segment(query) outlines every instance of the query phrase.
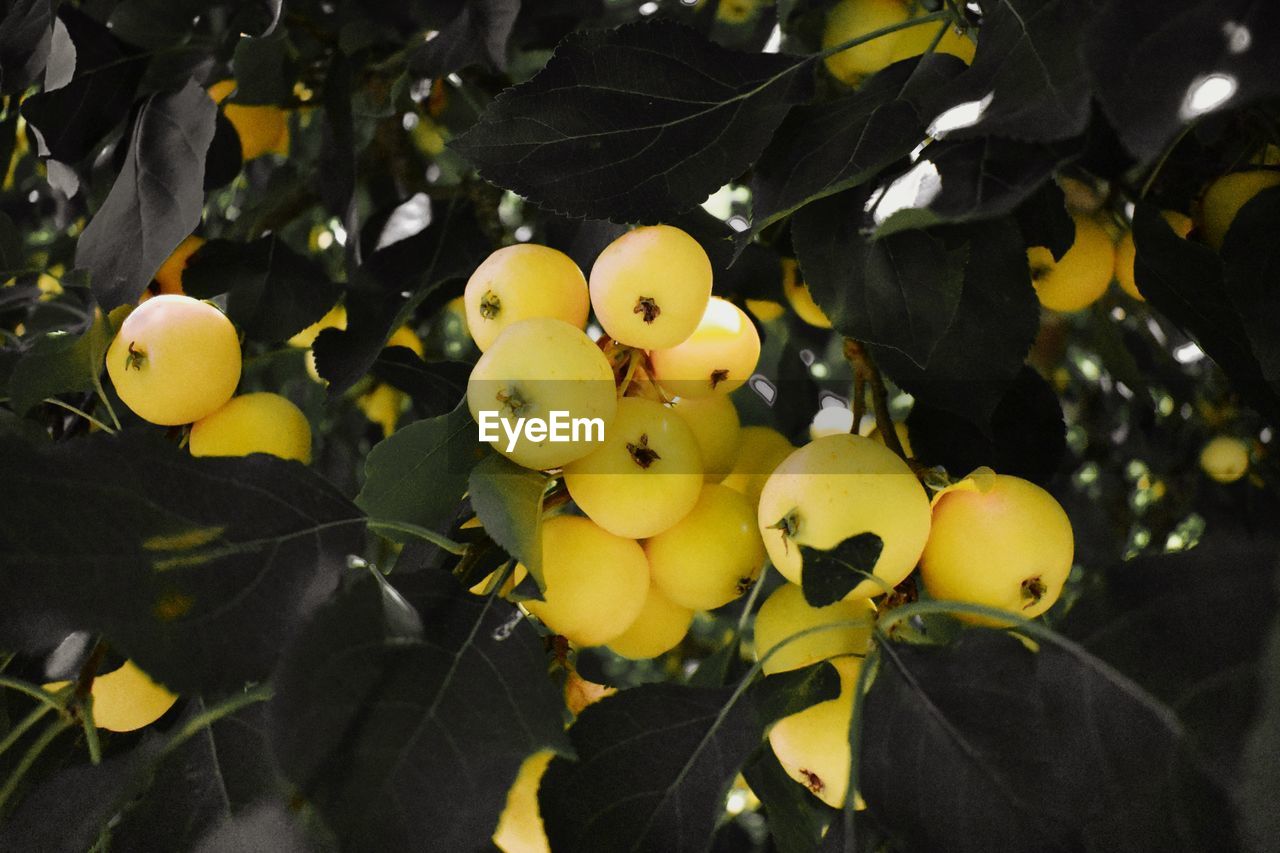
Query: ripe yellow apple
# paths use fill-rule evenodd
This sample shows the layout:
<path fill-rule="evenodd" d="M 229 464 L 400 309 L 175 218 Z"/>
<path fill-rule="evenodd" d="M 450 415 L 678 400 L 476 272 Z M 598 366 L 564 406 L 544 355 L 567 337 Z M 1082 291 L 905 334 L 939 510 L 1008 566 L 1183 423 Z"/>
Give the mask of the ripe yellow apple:
<path fill-rule="evenodd" d="M 1073 216 L 1075 224 L 1075 238 L 1073 244 L 1059 261 L 1055 261 L 1047 248 L 1039 246 L 1031 247 L 1027 253 L 1033 283 L 1039 300 L 1043 306 L 1054 311 L 1067 312 L 1082 310 L 1097 300 L 1105 291 L 1113 277 L 1116 258 L 1115 248 L 1108 233 L 1093 218 L 1078 214 Z"/>
<path fill-rule="evenodd" d="M 655 586 L 651 585 L 640 612 L 630 627 L 620 635 L 609 642 L 608 647 L 622 657 L 639 660 L 656 657 L 678 646 L 687 633 L 694 617 L 693 610 L 674 603 Z"/>
<path fill-rule="evenodd" d="M 617 402 L 616 415 L 597 448 L 581 458 L 565 465 L 563 476 L 569 494 L 585 514 L 610 533 L 637 539 L 653 536 L 673 526 L 693 508 L 703 487 L 703 467 L 695 435 L 680 417 L 668 407 L 644 398 L 626 397 Z"/>
<path fill-rule="evenodd" d="M 761 426 L 747 426 L 741 428 L 739 446 L 733 467 L 720 483 L 743 494 L 753 508 L 758 505 L 761 492 L 769 476 L 796 448 L 784 436 L 773 428 Z"/>
<path fill-rule="evenodd" d="M 1201 226 L 1206 242 L 1215 249 L 1220 249 L 1231 225 L 1239 211 L 1247 202 L 1264 189 L 1280 184 L 1280 172 L 1269 170 L 1249 170 L 1230 173 L 1215 180 L 1206 190 L 1201 203 Z"/>
<path fill-rule="evenodd" d="M 745 383 L 755 370 L 760 354 L 761 342 L 754 325 L 744 311 L 726 300 L 714 297 L 709 300 L 700 323 L 689 337 L 671 348 L 655 350 L 650 354 L 656 378 L 662 387 L 681 397 L 703 397 L 715 394 L 728 394 Z"/>
<path fill-rule="evenodd" d="M 894 430 L 904 451 L 908 458 L 915 456 L 910 443 L 907 425 L 902 422 L 894 422 Z M 883 445 L 885 443 L 877 425 L 870 430 L 867 437 Z"/>
<path fill-rule="evenodd" d="M 799 545 L 828 551 L 852 536 L 866 532 L 874 533 L 883 541 L 883 549 L 873 572 L 883 585 L 867 578 L 848 593 L 851 598 L 876 596 L 901 582 L 915 568 L 930 532 L 930 505 L 924 490 L 907 463 L 881 444 L 866 437 L 840 434 L 819 438 L 792 453 L 770 476 L 761 494 L 757 518 L 769 557 L 782 574 L 794 583 L 801 583 L 802 558 Z"/>
<path fill-rule="evenodd" d="M 868 599 L 846 599 L 820 608 L 809 605 L 800 586 L 787 582 L 773 592 L 757 612 L 754 625 L 754 642 L 756 658 L 762 662 L 762 670 L 767 674 L 802 668 L 821 661 L 845 655 L 863 656 L 868 651 L 875 619 L 875 608 Z"/>
<path fill-rule="evenodd" d="M 591 304 L 604 331 L 614 340 L 626 345 L 646 349 L 669 349 L 689 337 L 702 319 L 712 289 L 712 268 L 706 253 L 696 240 L 681 229 L 665 225 L 638 227 L 616 239 L 600 253 L 591 269 L 589 287 Z"/>
<path fill-rule="evenodd" d="M 407 396 L 395 387 L 385 383 L 378 383 L 372 389 L 356 398 L 356 404 L 368 420 L 380 426 L 385 437 L 394 433 L 406 408 Z M 317 373 L 313 378 L 319 378 Z"/>
<path fill-rule="evenodd" d="M 581 330 L 555 318 L 533 318 L 509 325 L 478 360 L 469 377 L 467 395 L 470 412 L 482 429 L 495 412 L 502 425 L 491 445 L 516 463 L 532 469 L 555 469 L 603 448 L 617 432 L 613 422 L 619 407 L 612 368 L 604 354 Z M 540 419 L 549 424 L 557 411 L 570 420 L 589 419 L 601 428 L 582 428 L 567 441 L 553 441 L 551 432 L 531 433 L 523 429 L 519 419 Z M 604 442 L 595 441 L 603 432 Z"/>
<path fill-rule="evenodd" d="M 493 843 L 504 853 L 551 853 L 538 805 L 537 794 L 541 779 L 554 755 L 551 750 L 542 750 L 530 756 L 522 763 L 515 781 L 509 790 L 506 803 L 492 838 Z"/>
<path fill-rule="evenodd" d="M 183 294 L 182 275 L 191 256 L 204 245 L 205 240 L 193 234 L 183 239 L 170 255 L 161 265 L 155 273 L 154 278 L 159 287 L 160 293 Z"/>
<path fill-rule="evenodd" d="M 735 406 L 729 397 L 721 394 L 702 398 L 679 398 L 672 404 L 672 408 L 692 430 L 700 451 L 704 468 L 704 477 L 707 482 L 719 482 L 728 474 L 737 459 L 740 439 L 740 420 Z"/>
<path fill-rule="evenodd" d="M 580 646 L 606 645 L 628 629 L 641 612 L 650 586 L 648 565 L 643 550 L 636 541 L 611 534 L 587 518 L 564 515 L 547 519 L 542 525 L 544 601 L 526 601 L 526 608 L 550 629 Z"/>
<path fill-rule="evenodd" d="M 892 25 L 904 22 L 911 16 L 903 0 L 841 0 L 829 9 L 821 46 L 826 49 Z M 865 78 L 892 63 L 894 45 L 894 33 L 842 51 L 824 59 L 826 67 L 835 78 L 849 85 L 855 85 Z"/>
<path fill-rule="evenodd" d="M 840 674 L 841 691 L 838 697 L 814 705 L 796 714 L 783 718 L 773 725 L 768 736 L 770 745 L 783 768 L 792 779 L 803 785 L 812 793 L 832 808 L 842 808 L 847 793 L 851 766 L 850 731 L 857 682 L 862 662 L 857 658 L 840 658 L 830 661 Z"/>
<path fill-rule="evenodd" d="M 90 691 L 93 701 L 93 714 L 96 727 L 114 732 L 128 732 L 142 728 L 156 721 L 170 709 L 178 697 L 155 682 L 131 661 L 126 660 L 120 668 L 95 677 Z M 43 685 L 47 691 L 55 692 L 67 686 L 70 682 L 62 681 Z"/>
<path fill-rule="evenodd" d="M 1132 231 L 1127 229 L 1116 245 L 1115 262 L 1115 277 L 1122 290 L 1131 297 L 1140 301 L 1145 301 L 1136 284 L 1134 273 L 1134 266 L 1136 255 L 1136 248 Z M 1193 227 L 1193 221 L 1185 215 L 1175 211 L 1168 210 L 1161 212 L 1164 218 L 1179 237 L 1186 238 Z"/>
<path fill-rule="evenodd" d="M 217 410 L 193 424 L 189 437 L 189 448 L 192 456 L 243 456 L 253 453 L 265 453 L 310 464 L 311 458 L 311 428 L 305 414 L 288 399 L 274 393 L 258 392 L 234 397 Z"/>
<path fill-rule="evenodd" d="M 1212 479 L 1217 482 L 1226 484 L 1235 482 L 1245 475 L 1250 463 L 1248 444 L 1233 436 L 1220 435 L 1213 438 L 1204 446 L 1199 457 L 1202 470 Z"/>
<path fill-rule="evenodd" d="M 120 399 L 140 417 L 155 424 L 173 426 L 195 422 L 216 410 L 229 400 L 239 382 L 242 365 L 239 338 L 230 320 L 215 306 L 183 295 L 162 294 L 146 301 L 126 317 L 106 354 L 106 367 Z"/>
<path fill-rule="evenodd" d="M 293 347 L 306 349 L 311 347 L 320 333 L 323 329 L 334 328 L 344 331 L 347 327 L 347 316 L 345 307 L 340 304 L 334 306 L 319 320 L 288 339 L 287 344 Z"/>
<path fill-rule="evenodd" d="M 287 154 L 289 149 L 289 131 L 286 113 L 278 107 L 267 105 L 246 105 L 231 103 L 222 107 L 224 114 L 236 130 L 240 140 L 242 159 L 248 161 L 269 153 Z M 221 105 L 237 86 L 234 80 L 222 80 L 209 87 L 208 93 L 214 102 Z"/>
<path fill-rule="evenodd" d="M 654 583 L 675 603 L 696 610 L 712 610 L 744 594 L 756 581 L 763 566 L 764 550 L 755 521 L 755 513 L 744 496 L 722 485 L 706 484 L 692 510 L 672 527 L 647 540 L 644 545 Z"/>
<path fill-rule="evenodd" d="M 1059 503 L 1041 487 L 1020 478 L 996 474 L 989 469 L 979 469 L 959 483 L 941 491 L 935 498 L 932 529 L 920 563 L 922 579 L 930 595 L 937 599 L 980 604 L 1033 618 L 1048 610 L 1058 598 L 1071 569 L 1075 545 L 1070 521 Z M 982 617 L 959 617 L 976 624 L 997 625 L 1002 623 Z"/>
<path fill-rule="evenodd" d="M 580 329 L 586 325 L 590 304 L 586 279 L 573 260 L 560 251 L 536 244 L 517 244 L 498 249 L 478 266 L 468 281 L 464 293 L 467 327 L 479 350 L 485 351 L 503 329 L 515 322 L 536 317 L 554 317 Z"/>

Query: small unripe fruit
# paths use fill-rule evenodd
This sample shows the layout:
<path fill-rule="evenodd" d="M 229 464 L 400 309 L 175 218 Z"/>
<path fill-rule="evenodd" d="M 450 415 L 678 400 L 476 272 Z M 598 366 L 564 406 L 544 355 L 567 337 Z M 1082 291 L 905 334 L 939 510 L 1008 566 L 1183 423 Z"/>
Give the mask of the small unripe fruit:
<path fill-rule="evenodd" d="M 922 579 L 930 595 L 936 599 L 965 602 L 1000 609 L 1032 619 L 1048 610 L 1057 600 L 1071 569 L 1074 551 L 1073 529 L 1064 510 L 1047 491 L 1026 480 L 981 469 L 935 496 L 932 529 L 920 563 Z M 959 618 L 978 624 L 999 625 L 1000 621 L 961 614 Z"/>
<path fill-rule="evenodd" d="M 580 646 L 606 645 L 629 628 L 643 608 L 650 584 L 647 562 L 639 543 L 613 535 L 588 519 L 576 516 L 556 516 L 545 521 L 542 525 L 544 600 L 526 602 L 527 609 L 550 629 Z"/>
<path fill-rule="evenodd" d="M 560 251 L 536 244 L 518 244 L 498 249 L 479 265 L 468 280 L 464 294 L 467 327 L 481 352 L 488 349 L 501 331 L 513 323 L 530 318 L 547 317 L 559 319 L 579 329 L 585 327 L 590 305 L 586 279 L 573 260 Z"/>
<path fill-rule="evenodd" d="M 745 383 L 755 370 L 761 350 L 759 335 L 746 313 L 732 303 L 718 298 L 711 298 L 697 327 L 687 339 L 671 348 L 652 351 L 651 357 L 656 379 L 662 387 L 681 397 L 704 397 L 714 394 L 728 394 Z"/>
<path fill-rule="evenodd" d="M 1207 442 L 1200 454 L 1200 466 L 1209 477 L 1217 482 L 1225 484 L 1236 482 L 1246 473 L 1250 465 L 1248 444 L 1233 436 L 1218 436 Z"/>
<path fill-rule="evenodd" d="M 822 607 L 814 607 L 805 600 L 802 587 L 788 582 L 775 590 L 761 606 L 755 618 L 754 629 L 755 654 L 766 674 L 798 669 L 824 660 L 847 655 L 864 656 L 869 646 L 875 618 L 875 608 L 868 599 L 847 599 Z"/>
<path fill-rule="evenodd" d="M 703 610 L 715 609 L 742 595 L 755 583 L 763 564 L 764 550 L 755 521 L 754 510 L 742 495 L 722 485 L 709 484 L 704 486 L 698 501 L 690 512 L 673 526 L 647 540 L 644 545 L 654 583 L 674 602 L 688 608 Z"/>
<path fill-rule="evenodd" d="M 644 349 L 662 349 L 672 347 L 689 337 L 697 327 L 709 300 L 712 286 L 712 267 L 705 251 L 689 234 L 672 226 L 658 225 L 637 228 L 619 237 L 603 250 L 592 267 L 589 286 L 592 307 L 606 334 L 619 343 Z"/>
<path fill-rule="evenodd" d="M 264 453 L 309 464 L 311 460 L 311 429 L 305 414 L 288 399 L 274 393 L 258 392 L 234 397 L 216 411 L 193 424 L 189 437 L 189 448 L 192 456 L 244 456 L 253 453 Z"/>
<path fill-rule="evenodd" d="M 914 473 L 903 460 L 876 441 L 860 436 L 840 434 L 819 438 L 792 453 L 769 478 L 761 494 L 757 518 L 769 557 L 782 574 L 794 583 L 801 583 L 803 560 L 799 545 L 828 551 L 854 535 L 871 532 L 880 538 L 884 546 L 874 568 L 875 581 L 869 577 L 848 593 L 853 598 L 879 595 L 900 583 L 914 569 L 930 532 L 930 502 Z"/>
<path fill-rule="evenodd" d="M 1115 248 L 1108 233 L 1095 221 L 1087 216 L 1075 215 L 1075 241 L 1061 259 L 1055 262 L 1048 249 L 1041 246 L 1030 247 L 1027 253 L 1033 283 L 1040 303 L 1048 309 L 1061 312 L 1070 312 L 1084 309 L 1101 297 L 1112 279 L 1115 267 Z"/>

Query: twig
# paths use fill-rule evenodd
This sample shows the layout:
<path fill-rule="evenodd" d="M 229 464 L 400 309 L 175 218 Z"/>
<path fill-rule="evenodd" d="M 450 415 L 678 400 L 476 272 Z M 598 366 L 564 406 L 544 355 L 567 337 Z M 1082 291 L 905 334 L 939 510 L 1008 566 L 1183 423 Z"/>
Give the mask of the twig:
<path fill-rule="evenodd" d="M 869 381 L 877 428 L 886 447 L 905 460 L 907 456 L 900 441 L 889 412 L 887 391 L 882 375 L 870 355 L 859 341 L 852 338 L 844 338 L 844 355 L 853 368 L 856 376 L 860 373 Z"/>

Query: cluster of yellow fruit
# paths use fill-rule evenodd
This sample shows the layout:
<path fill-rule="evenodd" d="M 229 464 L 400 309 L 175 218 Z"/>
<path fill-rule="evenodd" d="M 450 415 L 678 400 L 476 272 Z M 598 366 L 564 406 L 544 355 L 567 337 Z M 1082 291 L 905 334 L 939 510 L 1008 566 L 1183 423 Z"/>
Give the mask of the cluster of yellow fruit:
<path fill-rule="evenodd" d="M 1069 312 L 1082 310 L 1100 299 L 1113 279 L 1127 295 L 1139 301 L 1145 300 L 1136 284 L 1134 272 L 1136 250 L 1132 230 L 1125 230 L 1114 243 L 1105 225 L 1089 214 L 1077 212 L 1072 215 L 1075 226 L 1075 241 L 1062 258 L 1055 262 L 1047 248 L 1034 246 L 1028 250 L 1028 258 L 1037 295 L 1043 306 L 1054 311 Z M 1161 214 L 1179 237 L 1186 239 L 1195 231 L 1211 248 L 1220 249 L 1230 226 L 1241 208 L 1260 191 L 1280 184 L 1280 170 L 1255 169 L 1225 174 L 1207 187 L 1199 203 L 1198 217 L 1194 219 L 1178 211 L 1166 210 Z"/>
<path fill-rule="evenodd" d="M 463 294 L 468 328 L 482 354 L 468 380 L 468 405 L 486 440 L 512 461 L 535 470 L 555 470 L 582 515 L 557 514 L 542 525 L 544 600 L 526 604 L 549 628 L 580 646 L 605 645 L 626 658 L 650 658 L 674 648 L 686 634 L 697 611 L 718 608 L 744 593 L 755 581 L 763 565 L 764 547 L 756 527 L 751 492 L 763 478 L 762 460 L 789 453 L 791 445 L 775 431 L 741 426 L 729 393 L 751 376 L 760 354 L 760 339 L 748 316 L 733 303 L 712 296 L 712 265 L 699 243 L 679 228 L 658 225 L 632 229 L 602 250 L 587 278 L 568 255 L 544 246 L 522 243 L 497 250 L 474 271 Z M 557 437 L 546 426 L 560 413 L 567 423 L 591 422 Z M 605 333 L 595 342 L 584 332 L 591 310 Z"/>

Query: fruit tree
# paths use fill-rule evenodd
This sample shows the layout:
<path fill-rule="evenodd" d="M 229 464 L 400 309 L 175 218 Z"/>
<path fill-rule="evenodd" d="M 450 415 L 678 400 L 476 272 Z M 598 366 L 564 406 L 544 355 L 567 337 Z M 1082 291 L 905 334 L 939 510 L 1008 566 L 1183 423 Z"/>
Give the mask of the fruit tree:
<path fill-rule="evenodd" d="M 534 853 L 962 853 L 1275 851 L 1280 834 L 1280 3 L 1253 0 L 5 0 L 0 13 L 0 851 L 410 851 Z"/>

